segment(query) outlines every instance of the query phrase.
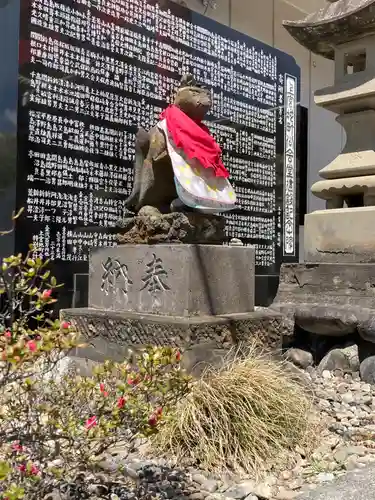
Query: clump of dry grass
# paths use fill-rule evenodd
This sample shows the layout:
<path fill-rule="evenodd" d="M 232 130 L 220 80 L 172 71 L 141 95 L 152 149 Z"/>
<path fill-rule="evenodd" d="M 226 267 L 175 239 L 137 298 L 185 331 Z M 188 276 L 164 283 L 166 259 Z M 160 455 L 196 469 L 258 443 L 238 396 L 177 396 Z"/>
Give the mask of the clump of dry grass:
<path fill-rule="evenodd" d="M 229 470 L 235 472 L 258 474 L 276 464 L 280 465 L 297 445 L 304 446 L 311 440 L 312 426 L 310 418 L 312 407 L 312 400 L 305 390 L 285 368 L 284 364 L 260 355 L 253 347 L 244 360 L 237 356 L 220 370 L 207 372 L 204 377 L 193 384 L 191 391 L 177 406 L 174 413 L 162 428 L 155 444 L 161 452 L 175 455 L 176 459 L 189 458 L 199 463 L 201 467 L 210 470 Z"/>

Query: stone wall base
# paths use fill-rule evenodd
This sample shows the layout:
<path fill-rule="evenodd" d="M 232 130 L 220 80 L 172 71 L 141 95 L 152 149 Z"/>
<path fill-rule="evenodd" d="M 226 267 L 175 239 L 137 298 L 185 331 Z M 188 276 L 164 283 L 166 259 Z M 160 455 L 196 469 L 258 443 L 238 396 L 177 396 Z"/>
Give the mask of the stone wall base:
<path fill-rule="evenodd" d="M 193 317 L 188 318 L 134 313 L 120 313 L 104 310 L 84 308 L 61 310 L 61 318 L 70 321 L 81 334 L 87 346 L 72 354 L 77 359 L 101 362 L 107 359 L 121 361 L 132 351 L 145 345 L 172 346 L 182 349 L 184 353 L 183 359 L 187 370 L 195 373 L 198 366 L 200 371 L 204 366 L 220 364 L 227 353 L 237 347 L 244 347 L 254 342 L 266 350 L 281 351 L 282 341 L 293 336 L 293 323 L 280 313 L 271 309 L 261 308 L 251 313 L 219 316 Z"/>

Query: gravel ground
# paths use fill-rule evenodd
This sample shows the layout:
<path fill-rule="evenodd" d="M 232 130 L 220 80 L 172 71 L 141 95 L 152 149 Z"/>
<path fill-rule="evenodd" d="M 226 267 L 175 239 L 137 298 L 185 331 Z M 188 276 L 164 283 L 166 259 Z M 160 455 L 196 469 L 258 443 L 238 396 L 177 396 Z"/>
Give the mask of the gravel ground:
<path fill-rule="evenodd" d="M 360 380 L 359 372 L 346 373 L 325 359 L 317 369 L 307 366 L 304 372 L 304 380 L 316 395 L 316 407 L 323 423 L 317 449 L 311 456 L 307 457 L 305 451 L 298 447 L 294 452 L 294 467 L 265 477 L 260 483 L 250 478 L 243 478 L 211 475 L 194 467 L 177 468 L 164 459 L 142 459 L 144 445 L 129 455 L 120 445 L 102 460 L 102 481 L 93 476 L 85 478 L 82 484 L 68 485 L 60 492 L 52 495 L 51 500 L 66 500 L 76 498 L 89 498 L 93 500 L 183 499 L 200 500 L 291 500 L 297 498 L 329 498 L 309 495 L 323 486 L 332 484 L 348 473 L 365 469 L 375 462 L 375 386 L 369 384 Z M 115 479 L 111 485 L 107 478 L 120 467 L 122 471 L 121 481 Z M 351 350 L 354 367 L 359 366 Z M 300 351 L 298 365 L 304 356 Z M 325 369 L 331 365 L 332 371 Z"/>

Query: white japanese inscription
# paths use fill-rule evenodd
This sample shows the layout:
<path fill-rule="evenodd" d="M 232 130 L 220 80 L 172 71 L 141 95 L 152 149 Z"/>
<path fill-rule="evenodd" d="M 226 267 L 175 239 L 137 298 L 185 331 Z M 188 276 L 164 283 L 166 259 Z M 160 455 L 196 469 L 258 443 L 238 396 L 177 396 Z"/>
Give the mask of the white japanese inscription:
<path fill-rule="evenodd" d="M 226 215 L 228 237 L 237 236 L 256 247 L 257 266 L 270 267 L 275 265 L 282 245 L 286 254 L 293 255 L 295 228 L 290 226 L 290 210 L 295 211 L 290 196 L 292 185 L 284 195 L 284 215 L 288 220 L 282 244 L 279 209 L 281 202 L 277 190 L 281 182 L 277 177 L 277 137 L 288 116 L 284 109 L 290 110 L 288 87 L 297 81 L 279 67 L 277 51 L 243 35 L 233 34 L 226 28 L 206 22 L 204 17 L 175 14 L 173 4 L 167 10 L 152 0 L 95 0 L 95 6 L 88 0 L 32 0 L 28 16 L 30 47 L 28 109 L 29 132 L 27 139 L 28 154 L 26 214 L 33 226 L 33 240 L 38 246 L 41 255 L 66 261 L 88 261 L 90 247 L 112 246 L 116 239 L 109 231 L 123 215 L 123 200 L 132 189 L 135 134 L 139 125 L 148 130 L 158 121 L 161 111 L 170 100 L 183 73 L 192 72 L 197 80 L 211 89 L 213 106 L 207 124 L 223 150 L 223 159 L 231 174 L 238 198 L 238 212 Z M 296 161 L 285 154 L 286 166 Z M 286 234 L 289 243 L 286 251 Z"/>

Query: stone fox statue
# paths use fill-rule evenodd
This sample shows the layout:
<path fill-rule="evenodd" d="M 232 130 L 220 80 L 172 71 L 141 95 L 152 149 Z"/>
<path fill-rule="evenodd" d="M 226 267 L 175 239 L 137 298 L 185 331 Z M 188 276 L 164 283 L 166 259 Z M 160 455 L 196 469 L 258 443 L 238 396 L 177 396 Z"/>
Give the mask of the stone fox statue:
<path fill-rule="evenodd" d="M 138 212 L 143 206 L 152 206 L 164 213 L 173 211 L 173 201 L 177 207 L 178 196 L 176 190 L 172 165 L 168 152 L 164 132 L 155 126 L 148 132 L 140 128 L 136 136 L 134 174 L 134 183 L 132 193 L 125 202 L 125 207 L 134 212 Z M 192 75 L 185 75 L 182 79 L 174 100 L 174 104 L 193 120 L 201 121 L 210 109 L 212 104 L 210 91 L 197 84 Z"/>

